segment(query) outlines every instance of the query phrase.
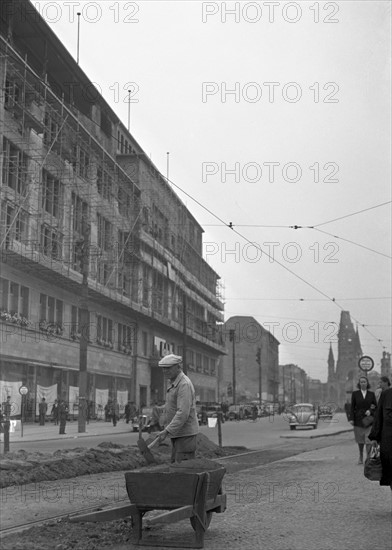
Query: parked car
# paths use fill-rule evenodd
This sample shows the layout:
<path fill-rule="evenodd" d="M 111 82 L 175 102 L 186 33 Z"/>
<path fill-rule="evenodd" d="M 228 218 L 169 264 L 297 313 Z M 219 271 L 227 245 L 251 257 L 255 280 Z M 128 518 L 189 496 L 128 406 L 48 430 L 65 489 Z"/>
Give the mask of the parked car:
<path fill-rule="evenodd" d="M 229 421 L 238 420 L 242 420 L 244 417 L 243 406 L 241 405 L 231 405 L 229 406 L 228 417 Z"/>
<path fill-rule="evenodd" d="M 298 427 L 310 427 L 316 429 L 318 425 L 318 415 L 316 407 L 312 404 L 308 403 L 299 403 L 292 406 L 288 412 L 288 418 L 289 422 L 290 430 L 294 430 Z"/>
<path fill-rule="evenodd" d="M 152 416 L 152 408 L 144 408 L 143 407 L 141 416 L 135 416 L 132 420 L 132 428 L 134 432 L 140 431 L 139 430 L 139 423 L 141 422 L 142 427 L 142 431 L 148 431 Z"/>
<path fill-rule="evenodd" d="M 331 406 L 325 405 L 323 406 L 319 406 L 318 410 L 318 414 L 319 418 L 323 418 L 332 419 L 334 412 Z"/>
<path fill-rule="evenodd" d="M 229 406 L 228 417 L 229 420 L 241 420 L 249 418 L 253 417 L 252 416 L 252 405 L 250 404 L 239 404 L 237 405 L 231 405 Z"/>

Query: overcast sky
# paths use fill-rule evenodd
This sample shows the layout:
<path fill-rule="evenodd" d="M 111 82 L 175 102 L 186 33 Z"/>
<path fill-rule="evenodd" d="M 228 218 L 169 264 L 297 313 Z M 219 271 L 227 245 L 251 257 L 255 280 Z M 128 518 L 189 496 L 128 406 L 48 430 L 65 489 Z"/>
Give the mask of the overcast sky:
<path fill-rule="evenodd" d="M 225 318 L 235 315 L 251 315 L 280 340 L 280 363 L 296 363 L 312 377 L 326 381 L 329 341 L 337 358 L 336 330 L 342 309 L 349 311 L 354 322 L 358 321 L 363 353 L 373 357 L 378 368 L 383 349 L 391 352 L 391 180 L 390 75 L 391 3 L 374 1 L 315 2 L 247 2 L 153 1 L 131 2 L 109 0 L 92 2 L 33 2 L 75 59 L 77 40 L 77 11 L 80 11 L 80 64 L 126 126 L 128 122 L 128 89 L 132 89 L 131 132 L 166 177 L 169 151 L 169 178 L 182 199 L 204 228 L 204 251 L 208 262 L 220 274 L 224 288 Z"/>

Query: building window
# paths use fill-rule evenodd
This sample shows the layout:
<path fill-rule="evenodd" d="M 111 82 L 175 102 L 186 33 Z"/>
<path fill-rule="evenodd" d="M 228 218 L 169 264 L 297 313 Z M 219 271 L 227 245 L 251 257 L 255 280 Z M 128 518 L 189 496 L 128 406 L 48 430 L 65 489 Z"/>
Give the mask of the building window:
<path fill-rule="evenodd" d="M 62 257 L 63 235 L 55 229 L 43 224 L 41 227 L 41 249 L 43 254 L 59 261 Z"/>
<path fill-rule="evenodd" d="M 196 370 L 197 372 L 201 372 L 202 370 L 202 358 L 200 353 L 196 353 Z"/>
<path fill-rule="evenodd" d="M 45 321 L 51 323 L 57 323 L 61 325 L 63 320 L 63 302 L 55 298 L 41 293 L 40 296 L 40 322 Z"/>
<path fill-rule="evenodd" d="M 108 172 L 104 170 L 99 166 L 97 169 L 97 189 L 100 196 L 110 202 L 112 198 L 112 192 L 113 180 L 111 176 Z"/>
<path fill-rule="evenodd" d="M 130 352 L 132 347 L 132 326 L 118 323 L 118 350 L 125 352 Z"/>
<path fill-rule="evenodd" d="M 5 209 L 5 221 L 7 237 L 6 238 L 6 247 L 12 238 L 22 243 L 27 243 L 28 239 L 28 234 L 29 216 L 28 212 L 24 210 L 14 206 L 9 203 L 5 203 L 4 207 Z"/>
<path fill-rule="evenodd" d="M 27 170 L 27 162 L 28 158 L 27 155 L 10 141 L 3 137 L 3 168 L 2 172 L 3 178 L 3 184 L 13 189 L 19 194 L 23 194 L 25 190 Z"/>
<path fill-rule="evenodd" d="M 74 156 L 73 167 L 76 174 L 85 179 L 88 179 L 89 175 L 90 157 L 86 150 L 79 146 L 74 147 Z"/>
<path fill-rule="evenodd" d="M 210 374 L 213 376 L 217 375 L 216 374 L 216 360 L 211 358 L 210 361 Z"/>
<path fill-rule="evenodd" d="M 21 88 L 19 83 L 13 80 L 7 75 L 5 86 L 5 108 L 11 109 L 17 104 L 21 101 L 22 95 Z"/>
<path fill-rule="evenodd" d="M 12 315 L 18 314 L 27 318 L 29 313 L 29 288 L 3 278 L 0 278 L 0 306 L 2 310 Z"/>
<path fill-rule="evenodd" d="M 148 356 L 148 333 L 144 331 L 142 331 L 142 352 L 145 357 Z"/>
<path fill-rule="evenodd" d="M 204 356 L 203 357 L 203 373 L 208 374 L 210 373 L 210 362 L 208 357 Z"/>
<path fill-rule="evenodd" d="M 130 215 L 131 213 L 131 208 L 132 202 L 131 198 L 129 194 L 121 184 L 120 184 L 118 188 L 118 195 L 117 193 L 118 201 L 118 205 L 119 211 L 121 215 L 126 217 Z"/>
<path fill-rule="evenodd" d="M 44 131 L 43 140 L 45 145 L 49 148 L 53 148 L 58 137 L 59 131 L 59 125 L 49 113 L 45 113 L 44 122 Z"/>
<path fill-rule="evenodd" d="M 86 222 L 88 218 L 88 206 L 87 202 L 83 201 L 76 193 L 72 192 L 72 223 L 73 231 L 81 235 L 83 234 L 83 221 Z"/>
<path fill-rule="evenodd" d="M 97 243 L 99 248 L 106 251 L 110 250 L 112 245 L 112 224 L 101 215 L 97 213 L 97 222 L 98 230 Z"/>
<path fill-rule="evenodd" d="M 97 343 L 101 345 L 107 345 L 113 347 L 113 322 L 112 320 L 98 314 L 97 319 Z"/>
<path fill-rule="evenodd" d="M 42 206 L 44 210 L 54 217 L 59 219 L 61 214 L 62 186 L 59 180 L 55 178 L 44 169 L 42 172 L 42 183 L 43 187 L 42 192 Z"/>
<path fill-rule="evenodd" d="M 109 278 L 111 275 L 113 269 L 112 265 L 109 264 L 105 262 L 101 261 L 98 265 L 97 276 L 97 280 L 100 284 L 105 285 L 109 282 Z"/>
<path fill-rule="evenodd" d="M 112 124 L 110 119 L 107 114 L 101 111 L 101 123 L 100 125 L 102 130 L 106 135 L 107 137 L 111 137 L 112 133 Z"/>
<path fill-rule="evenodd" d="M 194 351 L 189 349 L 187 351 L 187 359 L 188 367 L 191 368 L 193 367 L 193 369 L 195 368 L 194 353 Z"/>

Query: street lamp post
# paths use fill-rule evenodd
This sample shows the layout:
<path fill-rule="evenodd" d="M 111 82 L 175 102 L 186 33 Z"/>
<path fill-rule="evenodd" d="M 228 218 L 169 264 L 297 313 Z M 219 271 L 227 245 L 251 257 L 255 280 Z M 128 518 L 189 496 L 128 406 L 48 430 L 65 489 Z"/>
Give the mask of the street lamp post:
<path fill-rule="evenodd" d="M 259 347 L 257 348 L 256 359 L 257 364 L 258 362 L 259 368 L 259 402 L 260 408 L 262 405 L 262 375 L 261 356 L 261 347 Z"/>

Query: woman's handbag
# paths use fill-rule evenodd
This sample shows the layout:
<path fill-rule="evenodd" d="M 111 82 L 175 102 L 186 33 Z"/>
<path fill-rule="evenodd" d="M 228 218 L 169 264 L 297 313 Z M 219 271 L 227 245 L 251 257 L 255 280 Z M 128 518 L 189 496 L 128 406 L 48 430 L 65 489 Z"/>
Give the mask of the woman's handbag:
<path fill-rule="evenodd" d="M 365 461 L 364 470 L 364 476 L 368 479 L 372 481 L 380 481 L 382 476 L 382 468 L 380 455 L 379 446 L 375 447 L 373 446 L 368 456 Z"/>
<path fill-rule="evenodd" d="M 366 416 L 362 419 L 362 423 L 363 427 L 367 428 L 373 424 L 374 418 L 371 414 L 370 416 Z"/>

